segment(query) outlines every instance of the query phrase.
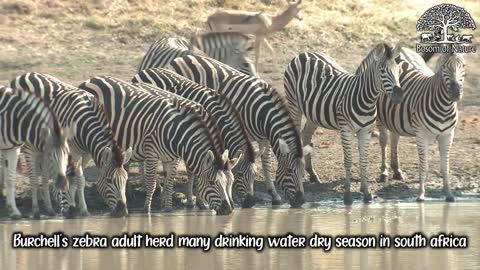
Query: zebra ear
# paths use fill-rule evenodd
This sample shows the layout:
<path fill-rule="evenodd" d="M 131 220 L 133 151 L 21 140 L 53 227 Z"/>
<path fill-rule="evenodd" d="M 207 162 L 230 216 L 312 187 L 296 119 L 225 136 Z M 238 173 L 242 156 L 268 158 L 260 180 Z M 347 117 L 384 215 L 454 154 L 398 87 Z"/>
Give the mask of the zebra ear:
<path fill-rule="evenodd" d="M 383 55 L 385 51 L 385 47 L 383 43 L 381 43 L 377 45 L 375 49 L 374 56 L 374 60 L 376 61 L 380 61 L 378 60 L 382 59 Z"/>
<path fill-rule="evenodd" d="M 223 163 L 226 164 L 228 162 L 229 152 L 227 148 L 223 153 L 221 157 Z"/>
<path fill-rule="evenodd" d="M 311 145 L 305 145 L 303 148 L 303 155 L 306 156 L 311 154 L 312 150 L 313 149 Z"/>
<path fill-rule="evenodd" d="M 402 49 L 401 45 L 397 44 L 393 51 L 392 58 L 390 59 L 395 59 L 400 56 L 401 49 Z"/>
<path fill-rule="evenodd" d="M 203 163 L 203 169 L 205 170 L 213 165 L 215 157 L 214 156 L 213 152 L 210 150 L 208 150 L 206 157 Z"/>
<path fill-rule="evenodd" d="M 241 150 L 236 152 L 234 157 L 233 158 L 229 160 L 229 166 L 230 168 L 234 168 L 237 164 L 239 160 L 243 157 L 243 152 Z"/>
<path fill-rule="evenodd" d="M 110 163 L 112 159 L 112 151 L 110 147 L 105 147 L 105 148 L 102 154 L 100 167 L 103 167 Z"/>
<path fill-rule="evenodd" d="M 284 139 L 279 139 L 279 142 L 280 152 L 285 155 L 286 153 L 287 155 L 290 151 L 290 149 L 288 145 Z"/>
<path fill-rule="evenodd" d="M 40 131 L 40 137 L 46 140 L 50 139 L 51 135 L 51 131 L 50 128 L 46 127 L 42 127 Z"/>
<path fill-rule="evenodd" d="M 124 160 L 123 165 L 127 163 L 131 158 L 133 154 L 133 152 L 132 147 L 129 147 L 125 152 L 124 156 Z"/>

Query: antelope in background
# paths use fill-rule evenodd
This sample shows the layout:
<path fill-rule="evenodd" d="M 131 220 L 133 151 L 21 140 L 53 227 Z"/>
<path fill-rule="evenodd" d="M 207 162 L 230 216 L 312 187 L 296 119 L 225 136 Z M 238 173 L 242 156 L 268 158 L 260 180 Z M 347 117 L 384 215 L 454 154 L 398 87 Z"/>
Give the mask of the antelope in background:
<path fill-rule="evenodd" d="M 240 32 L 240 33 L 253 35 L 256 37 L 255 42 L 255 68 L 258 64 L 260 46 L 263 41 L 273 54 L 273 49 L 266 39 L 268 35 L 273 33 L 282 29 L 294 18 L 302 20 L 300 4 L 302 0 L 298 0 L 295 2 L 288 2 L 288 8 L 278 15 L 274 16 L 262 12 L 236 11 L 218 11 L 208 17 L 207 22 L 210 31 L 217 32 Z"/>

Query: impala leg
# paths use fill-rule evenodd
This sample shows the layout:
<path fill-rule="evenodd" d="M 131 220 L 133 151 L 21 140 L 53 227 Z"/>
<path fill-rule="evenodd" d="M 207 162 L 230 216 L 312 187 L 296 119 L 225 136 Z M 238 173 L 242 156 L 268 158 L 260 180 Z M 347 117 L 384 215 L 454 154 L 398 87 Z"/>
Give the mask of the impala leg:
<path fill-rule="evenodd" d="M 438 138 L 440 157 L 440 164 L 444 187 L 444 192 L 446 196 L 446 202 L 454 202 L 455 198 L 452 193 L 450 189 L 449 182 L 449 151 L 453 141 L 454 134 L 453 133 L 447 134 L 443 134 Z"/>
<path fill-rule="evenodd" d="M 163 162 L 163 166 L 166 173 L 166 180 L 165 184 L 164 191 L 161 198 L 162 200 L 162 207 L 165 212 L 171 212 L 173 209 L 173 205 L 172 198 L 174 191 L 174 181 L 178 164 L 178 160 L 173 160 L 175 161 Z"/>
<path fill-rule="evenodd" d="M 261 36 L 257 36 L 257 37 L 255 41 L 254 48 L 255 46 L 255 69 L 258 70 L 258 66 L 260 50 L 261 43 L 262 43 L 264 38 Z"/>
<path fill-rule="evenodd" d="M 387 157 L 388 136 L 388 131 L 385 126 L 381 125 L 378 120 L 377 123 L 377 127 L 379 130 L 380 135 L 379 136 L 379 142 L 381 150 L 381 169 L 380 182 L 384 182 L 387 183 L 389 179 L 388 167 L 386 159 Z"/>
<path fill-rule="evenodd" d="M 302 132 L 303 136 L 303 145 L 309 145 L 313 147 L 312 141 L 312 137 L 317 127 L 313 122 L 309 121 L 308 120 Z M 309 173 L 309 179 L 311 183 L 320 183 L 318 175 L 314 169 L 312 165 L 312 155 L 313 153 L 304 157 L 305 161 L 305 167 L 306 171 Z"/>
<path fill-rule="evenodd" d="M 373 201 L 372 196 L 369 191 L 368 184 L 367 168 L 368 162 L 368 153 L 370 140 L 371 136 L 370 134 L 370 130 L 366 129 L 362 129 L 357 133 L 360 167 L 360 171 L 361 185 L 360 189 L 363 194 L 364 198 L 363 199 L 364 203 L 369 203 Z"/>
<path fill-rule="evenodd" d="M 19 152 L 19 148 L 13 148 L 15 149 L 3 150 L 2 155 L 4 160 L 3 167 L 7 170 L 6 185 L 7 194 L 6 199 L 6 204 L 9 217 L 13 219 L 17 219 L 21 218 L 21 214 L 16 205 L 15 199 L 16 183 L 16 166 L 18 158 Z"/>
<path fill-rule="evenodd" d="M 344 187 L 344 205 L 351 205 L 353 202 L 351 192 L 351 179 L 352 171 L 351 173 L 352 167 L 352 140 L 353 134 L 351 130 L 341 130 L 341 137 L 344 155 L 344 166 L 346 174 L 345 178 Z"/>
<path fill-rule="evenodd" d="M 404 175 L 401 169 L 400 168 L 400 164 L 398 154 L 398 148 L 400 136 L 397 133 L 391 132 L 390 136 L 391 142 L 391 167 L 393 171 L 393 179 L 400 180 L 404 180 Z"/>
<path fill-rule="evenodd" d="M 262 165 L 264 176 L 265 181 L 267 189 L 267 193 L 269 193 L 272 197 L 272 205 L 277 205 L 281 204 L 281 198 L 277 192 L 274 184 L 271 172 L 272 170 L 272 152 L 269 143 L 260 142 L 260 148 L 265 148 L 265 149 L 261 157 L 262 161 Z"/>
<path fill-rule="evenodd" d="M 419 177 L 420 183 L 419 194 L 417 200 L 417 201 L 422 202 L 425 200 L 425 187 L 424 183 L 428 176 L 428 159 L 429 141 L 426 136 L 422 136 L 422 134 L 417 134 L 416 139 L 417 146 L 419 157 Z"/>

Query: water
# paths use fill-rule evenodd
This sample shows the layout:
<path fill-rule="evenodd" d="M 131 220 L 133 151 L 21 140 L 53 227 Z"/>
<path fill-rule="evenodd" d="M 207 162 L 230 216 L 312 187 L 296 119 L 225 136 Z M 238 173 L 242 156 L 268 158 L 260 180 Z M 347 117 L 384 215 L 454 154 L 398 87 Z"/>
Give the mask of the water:
<path fill-rule="evenodd" d="M 52 219 L 48 220 L 0 221 L 0 270 L 51 269 L 66 270 L 114 269 L 118 270 L 135 269 L 263 269 L 421 269 L 480 269 L 480 221 L 478 217 L 480 202 L 476 201 L 449 204 L 441 202 L 428 202 L 424 204 L 410 203 L 378 203 L 364 206 L 360 204 L 347 208 L 340 204 L 311 204 L 309 209 L 236 209 L 232 216 L 216 216 L 209 212 L 194 212 L 182 211 L 166 215 L 158 214 L 150 216 L 134 215 L 124 219 L 114 219 L 107 217 L 94 217 L 71 220 Z M 265 248 L 261 253 L 251 249 L 213 249 L 207 252 L 196 249 L 179 248 L 175 249 L 71 249 L 11 249 L 11 233 L 20 231 L 26 234 L 51 233 L 61 231 L 68 235 L 78 235 L 87 232 L 98 235 L 116 235 L 124 233 L 148 232 L 152 235 L 167 235 L 173 232 L 177 235 L 192 234 L 217 236 L 219 232 L 246 233 L 253 235 L 283 235 L 289 232 L 310 236 L 316 232 L 322 235 L 377 235 L 381 233 L 393 236 L 398 235 L 410 235 L 416 232 L 421 232 L 428 237 L 442 232 L 469 236 L 469 245 L 468 249 L 433 249 L 429 248 L 413 249 L 339 249 L 334 247 L 329 253 L 319 249 L 275 249 Z"/>

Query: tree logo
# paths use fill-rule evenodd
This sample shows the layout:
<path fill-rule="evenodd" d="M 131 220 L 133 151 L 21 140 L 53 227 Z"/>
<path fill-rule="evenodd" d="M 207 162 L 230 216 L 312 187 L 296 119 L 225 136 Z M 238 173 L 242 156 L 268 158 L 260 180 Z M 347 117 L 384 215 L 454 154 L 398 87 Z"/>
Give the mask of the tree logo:
<path fill-rule="evenodd" d="M 472 17 L 464 8 L 449 4 L 440 4 L 430 8 L 418 19 L 416 27 L 417 31 L 428 31 L 420 34 L 420 44 L 417 44 L 417 52 L 446 52 L 450 48 L 455 51 L 460 53 L 471 52 L 476 52 L 476 48 L 472 44 L 473 35 L 469 34 L 454 33 L 460 31 L 460 29 L 476 29 L 476 25 Z M 430 44 L 428 46 L 422 44 Z"/>

